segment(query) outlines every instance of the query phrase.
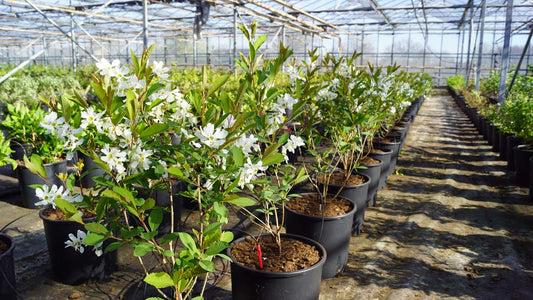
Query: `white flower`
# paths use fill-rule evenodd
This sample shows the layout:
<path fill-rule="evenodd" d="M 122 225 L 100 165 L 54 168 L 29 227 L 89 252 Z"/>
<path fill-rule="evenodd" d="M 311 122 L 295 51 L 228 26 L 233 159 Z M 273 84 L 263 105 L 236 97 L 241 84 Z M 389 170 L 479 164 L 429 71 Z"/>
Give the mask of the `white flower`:
<path fill-rule="evenodd" d="M 43 120 L 40 122 L 40 126 L 46 129 L 47 129 L 46 134 L 50 134 L 51 133 L 55 135 L 61 126 L 65 123 L 65 119 L 62 117 L 58 117 L 57 113 L 53 111 L 44 116 Z"/>
<path fill-rule="evenodd" d="M 163 62 L 158 61 L 154 61 L 152 65 L 152 70 L 156 75 L 160 77 L 160 79 L 165 80 L 167 79 L 169 75 L 166 73 L 170 70 L 169 69 L 168 67 L 164 67 Z"/>
<path fill-rule="evenodd" d="M 63 199 L 68 198 L 69 190 L 63 191 L 63 186 L 52 185 L 51 189 L 48 185 L 43 185 L 42 188 L 37 188 L 35 191 L 36 195 L 41 201 L 35 203 L 36 206 L 52 205 L 53 208 L 55 208 L 55 203 L 53 202 L 57 199 Z"/>
<path fill-rule="evenodd" d="M 111 64 L 107 59 L 103 58 L 98 63 L 97 61 L 96 66 L 99 70 L 101 75 L 106 76 L 116 76 L 120 69 L 120 61 L 117 59 L 113 60 Z"/>
<path fill-rule="evenodd" d="M 274 109 L 275 109 L 282 113 L 285 113 L 285 110 L 291 110 L 293 106 L 293 105 L 297 103 L 297 100 L 292 97 L 289 93 L 285 93 L 283 97 L 277 99 L 277 101 L 274 105 Z"/>
<path fill-rule="evenodd" d="M 236 121 L 235 117 L 231 114 L 230 113 L 222 123 L 222 126 L 226 129 L 232 128 Z"/>
<path fill-rule="evenodd" d="M 164 170 L 164 171 L 162 175 L 161 174 L 162 178 L 168 178 L 169 175 L 167 169 L 167 163 L 165 161 L 159 160 L 159 164 L 163 166 Z"/>
<path fill-rule="evenodd" d="M 89 107 L 81 112 L 82 121 L 81 122 L 80 127 L 84 129 L 88 127 L 90 124 L 94 125 L 98 128 L 99 123 L 101 123 L 101 119 L 104 112 L 97 113 L 95 112 L 93 107 Z"/>
<path fill-rule="evenodd" d="M 267 119 L 268 124 L 267 130 L 267 134 L 270 135 L 274 134 L 281 126 L 282 123 L 283 125 L 284 118 L 282 113 L 276 112 L 278 113 L 270 114 L 268 120 Z"/>
<path fill-rule="evenodd" d="M 103 247 L 103 242 L 101 242 L 99 243 L 93 247 L 93 249 L 95 253 L 96 256 L 99 257 L 102 255 L 103 255 L 103 250 L 102 245 Z"/>
<path fill-rule="evenodd" d="M 212 148 L 217 148 L 225 143 L 225 139 L 228 134 L 226 130 L 219 128 L 215 128 L 212 123 L 208 123 L 205 127 L 201 127 L 200 129 L 195 132 L 195 136 L 200 140 L 200 142 Z"/>
<path fill-rule="evenodd" d="M 302 146 L 306 145 L 305 144 L 302 138 L 298 136 L 294 135 L 291 135 L 284 146 L 283 146 L 281 150 L 283 155 L 287 158 L 286 153 L 289 152 L 294 153 L 297 147 Z"/>
<path fill-rule="evenodd" d="M 239 147 L 242 151 L 245 156 L 249 156 L 252 152 L 253 150 L 258 151 L 260 151 L 260 148 L 258 142 L 257 144 L 258 139 L 252 134 L 251 134 L 247 137 L 244 133 L 243 136 L 242 134 L 236 142 L 235 140 L 235 146 Z"/>
<path fill-rule="evenodd" d="M 117 179 L 121 179 L 126 175 L 125 172 L 126 170 L 122 163 L 127 161 L 127 155 L 128 153 L 117 148 L 112 148 L 110 149 L 107 143 L 101 151 L 104 155 L 100 157 L 103 161 L 109 165 L 110 169 L 116 171 L 117 175 Z"/>
<path fill-rule="evenodd" d="M 248 157 L 247 161 L 241 169 L 240 172 L 240 176 L 238 185 L 242 188 L 246 185 L 249 189 L 253 189 L 253 185 L 249 183 L 259 177 L 265 174 L 261 172 L 267 171 L 268 167 L 262 165 L 262 161 L 259 161 L 254 165 Z"/>
<path fill-rule="evenodd" d="M 148 158 L 153 154 L 153 150 L 147 150 L 143 149 L 142 150 L 140 146 L 138 148 L 137 146 L 135 153 L 132 155 L 131 160 L 129 167 L 134 170 L 140 167 L 142 169 L 147 170 L 149 169 L 151 160 Z"/>
<path fill-rule="evenodd" d="M 70 240 L 65 241 L 65 248 L 72 247 L 73 247 L 75 251 L 79 251 L 80 253 L 84 253 L 83 241 L 86 237 L 86 233 L 80 230 L 77 230 L 77 236 L 71 233 L 68 235 Z"/>
<path fill-rule="evenodd" d="M 390 109 L 389 109 L 391 114 L 395 114 L 396 112 L 396 108 L 392 106 L 391 105 Z"/>
<path fill-rule="evenodd" d="M 75 203 L 82 202 L 83 200 L 83 196 L 81 194 L 78 194 L 74 195 L 67 195 L 67 196 L 63 198 L 71 203 Z"/>

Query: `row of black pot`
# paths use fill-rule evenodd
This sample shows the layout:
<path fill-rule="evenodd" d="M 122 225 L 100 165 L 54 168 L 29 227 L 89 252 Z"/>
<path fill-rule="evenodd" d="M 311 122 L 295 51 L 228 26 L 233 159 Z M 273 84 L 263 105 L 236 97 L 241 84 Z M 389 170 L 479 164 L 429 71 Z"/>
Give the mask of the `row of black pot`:
<path fill-rule="evenodd" d="M 499 153 L 499 158 L 507 163 L 507 170 L 514 171 L 515 185 L 523 187 L 529 187 L 529 198 L 533 201 L 533 145 L 524 144 L 520 137 L 500 131 L 499 127 L 493 124 L 485 118 L 475 109 L 467 106 L 463 96 L 457 93 L 453 90 L 449 89 L 450 93 L 458 105 L 469 118 L 479 132 L 492 148 L 492 150 Z"/>
<path fill-rule="evenodd" d="M 394 172 L 399 153 L 409 129 L 409 123 L 413 121 L 424 98 L 418 98 L 406 112 L 403 123 L 399 124 L 394 135 L 388 136 L 386 140 L 376 142 L 375 148 L 381 150 L 370 155 L 380 163 L 369 165 L 364 165 L 363 169 L 358 169 L 356 174 L 363 176 L 364 184 L 344 186 L 339 195 L 351 203 L 351 210 L 346 214 L 332 217 L 324 216 L 313 216 L 300 213 L 286 207 L 286 231 L 288 236 L 297 238 L 315 246 L 324 256 L 321 260 L 310 268 L 293 272 L 280 273 L 274 272 L 268 272 L 247 267 L 235 261 L 231 264 L 232 290 L 232 296 L 234 300 L 247 299 L 318 299 L 321 279 L 333 278 L 343 273 L 347 263 L 351 235 L 358 235 L 363 224 L 365 208 L 375 204 L 377 192 L 385 187 L 388 176 Z M 329 186 L 328 192 L 335 194 L 340 186 Z M 240 243 L 247 237 L 242 237 L 233 243 Z M 227 254 L 232 258 L 230 249 Z"/>

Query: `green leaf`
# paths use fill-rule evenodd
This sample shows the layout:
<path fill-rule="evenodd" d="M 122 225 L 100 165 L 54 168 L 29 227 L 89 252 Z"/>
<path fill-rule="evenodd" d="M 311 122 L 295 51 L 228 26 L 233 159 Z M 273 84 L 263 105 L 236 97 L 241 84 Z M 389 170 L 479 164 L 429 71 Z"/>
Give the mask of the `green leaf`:
<path fill-rule="evenodd" d="M 205 227 L 204 231 L 204 235 L 208 234 L 212 232 L 216 231 L 216 230 L 221 228 L 222 224 L 221 222 L 214 222 Z"/>
<path fill-rule="evenodd" d="M 103 251 L 106 253 L 114 251 L 118 249 L 122 244 L 122 242 L 113 242 L 106 246 L 105 250 Z"/>
<path fill-rule="evenodd" d="M 81 215 L 78 212 L 78 211 L 74 205 L 68 201 L 63 199 L 56 199 L 54 202 L 56 205 L 58 207 L 64 212 L 68 219 L 69 220 L 81 223 L 82 221 Z"/>
<path fill-rule="evenodd" d="M 150 227 L 152 231 L 156 231 L 161 223 L 162 221 L 163 215 L 161 209 L 153 209 L 150 213 L 148 221 Z"/>
<path fill-rule="evenodd" d="M 187 249 L 188 249 L 194 253 L 197 253 L 198 251 L 196 244 L 193 238 L 188 233 L 182 232 L 178 232 L 178 235 L 181 241 Z"/>
<path fill-rule="evenodd" d="M 261 35 L 257 37 L 253 45 L 253 46 L 257 51 L 261 46 L 264 42 L 265 42 L 267 38 L 266 35 Z"/>
<path fill-rule="evenodd" d="M 236 196 L 238 197 L 231 197 L 233 198 L 227 197 L 228 198 L 224 199 L 224 202 L 230 203 L 235 205 L 244 206 L 251 206 L 257 204 L 257 201 L 251 198 L 245 197 L 240 197 Z"/>
<path fill-rule="evenodd" d="M 29 161 L 25 154 L 24 157 L 24 163 L 27 169 L 31 172 L 35 174 L 38 174 L 45 178 L 47 177 L 47 173 L 44 167 L 42 159 L 39 155 L 33 153 Z"/>
<path fill-rule="evenodd" d="M 262 162 L 263 166 L 269 166 L 275 164 L 280 163 L 284 161 L 284 156 L 280 153 L 276 153 L 273 155 L 271 155 L 263 159 Z"/>
<path fill-rule="evenodd" d="M 219 253 L 228 247 L 228 243 L 220 241 L 216 242 L 205 251 L 205 254 L 208 255 L 214 255 Z"/>
<path fill-rule="evenodd" d="M 143 242 L 134 246 L 134 256 L 137 257 L 141 257 L 147 254 L 147 253 L 155 250 L 154 246 L 148 243 Z"/>
<path fill-rule="evenodd" d="M 142 138 L 159 134 L 167 130 L 168 127 L 167 124 L 158 123 L 150 125 L 146 128 L 140 133 L 140 137 Z"/>
<path fill-rule="evenodd" d="M 163 288 L 170 287 L 174 286 L 174 282 L 171 276 L 168 274 L 164 272 L 160 272 L 158 273 L 151 273 L 147 275 L 144 279 L 145 282 L 157 288 Z"/>
<path fill-rule="evenodd" d="M 204 297 L 202 296 L 197 296 L 195 297 L 194 297 L 190 300 L 204 300 Z"/>
<path fill-rule="evenodd" d="M 227 81 L 230 76 L 231 75 L 225 75 L 220 77 L 214 82 L 213 82 L 209 89 L 207 93 L 207 97 L 209 97 L 224 85 Z"/>
<path fill-rule="evenodd" d="M 239 147 L 234 146 L 232 149 L 233 158 L 235 163 L 235 166 L 238 167 L 242 167 L 244 162 L 244 155 L 242 151 Z"/>
<path fill-rule="evenodd" d="M 221 237 L 220 240 L 224 242 L 229 243 L 232 241 L 233 241 L 234 237 L 233 233 L 230 231 L 226 231 L 224 232 L 223 232 Z"/>
<path fill-rule="evenodd" d="M 160 89 L 165 87 L 165 85 L 161 83 L 154 83 L 149 89 L 146 94 L 146 98 L 147 98 L 152 94 Z"/>
<path fill-rule="evenodd" d="M 104 241 L 106 237 L 100 234 L 92 233 L 88 233 L 85 238 L 83 242 L 83 243 L 87 245 L 92 246 L 99 244 L 99 243 Z"/>
<path fill-rule="evenodd" d="M 214 272 L 215 270 L 215 265 L 212 261 L 206 260 L 202 260 L 198 262 L 200 263 L 199 264 L 202 268 L 203 269 L 208 272 Z"/>
<path fill-rule="evenodd" d="M 175 232 L 167 234 L 161 239 L 160 244 L 165 244 L 169 243 L 169 242 L 174 240 L 179 236 L 177 232 Z"/>

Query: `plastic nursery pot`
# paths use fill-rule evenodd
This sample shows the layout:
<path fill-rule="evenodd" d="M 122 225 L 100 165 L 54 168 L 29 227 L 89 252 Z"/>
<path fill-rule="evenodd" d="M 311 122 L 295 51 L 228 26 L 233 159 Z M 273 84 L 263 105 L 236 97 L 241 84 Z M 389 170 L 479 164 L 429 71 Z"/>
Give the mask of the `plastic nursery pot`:
<path fill-rule="evenodd" d="M 530 173 L 529 180 L 529 199 L 532 200 L 533 200 L 533 158 L 532 156 L 529 160 L 529 169 Z"/>
<path fill-rule="evenodd" d="M 506 149 L 507 157 L 507 169 L 513 171 L 515 170 L 514 149 L 516 146 L 520 145 L 522 140 L 520 137 L 513 135 L 507 137 Z"/>
<path fill-rule="evenodd" d="M 495 152 L 499 152 L 500 143 L 499 139 L 500 135 L 500 131 L 498 127 L 497 126 L 493 126 L 492 129 L 492 150 Z"/>
<path fill-rule="evenodd" d="M 14 152 L 11 153 L 11 158 L 15 160 L 22 161 L 25 154 L 28 157 L 30 157 L 32 153 L 33 148 L 32 145 L 27 144 L 23 144 L 15 141 L 11 141 L 10 143 L 10 147 Z"/>
<path fill-rule="evenodd" d="M 17 166 L 19 182 L 19 186 L 21 193 L 21 197 L 23 206 L 27 208 L 37 208 L 35 203 L 40 201 L 35 192 L 35 188 L 31 187 L 33 185 L 50 185 L 35 174 L 31 172 L 23 165 Z M 55 174 L 63 173 L 67 173 L 67 161 L 63 160 L 58 162 L 44 165 L 47 175 L 47 180 L 53 185 L 61 186 L 62 184 L 61 180 Z"/>
<path fill-rule="evenodd" d="M 16 288 L 16 281 L 14 265 L 14 251 L 15 245 L 13 239 L 9 236 L 5 234 L 0 233 L 0 241 L 6 245 L 6 248 L 4 252 L 0 254 L 0 299 L 17 299 Z"/>
<path fill-rule="evenodd" d="M 379 163 L 370 165 L 368 164 L 361 164 L 361 167 L 365 168 L 357 168 L 357 172 L 368 176 L 370 178 L 370 182 L 368 187 L 367 202 L 368 206 L 374 206 L 377 195 L 377 193 L 379 186 L 381 171 L 383 163 L 380 159 L 374 158 L 379 161 Z"/>
<path fill-rule="evenodd" d="M 528 187 L 530 179 L 530 165 L 529 160 L 533 155 L 533 145 L 519 145 L 513 148 L 514 152 L 515 168 L 516 172 L 515 177 L 515 181 L 516 185 L 523 187 Z"/>
<path fill-rule="evenodd" d="M 508 157 L 507 150 L 507 138 L 511 135 L 507 133 L 504 133 L 500 131 L 499 142 L 499 158 L 502 160 L 507 161 L 507 155 Z"/>
<path fill-rule="evenodd" d="M 337 216 L 315 216 L 301 213 L 291 209 L 286 206 L 286 220 L 285 225 L 287 233 L 303 236 L 319 242 L 325 249 L 327 253 L 327 258 L 323 267 L 322 275 L 322 279 L 332 278 L 343 273 L 347 263 L 349 247 L 350 243 L 351 231 L 356 210 L 354 203 L 343 197 L 340 197 L 350 202 L 351 206 L 351 210 L 345 214 Z M 318 195 L 315 193 L 306 193 L 300 195 Z"/>
<path fill-rule="evenodd" d="M 93 179 L 93 177 L 102 177 L 106 172 L 98 166 L 90 157 L 81 152 L 78 152 L 78 158 L 83 160 L 84 165 L 81 171 L 82 176 L 79 181 L 79 185 L 85 188 L 90 188 L 96 185 L 96 183 Z"/>
<path fill-rule="evenodd" d="M 391 158 L 393 151 L 390 149 L 378 148 L 374 148 L 375 151 L 370 153 L 369 156 L 373 158 L 381 160 L 382 162 L 380 174 L 380 177 L 378 185 L 378 190 L 384 189 L 386 187 L 386 183 L 388 176 L 388 171 Z"/>
<path fill-rule="evenodd" d="M 374 146 L 375 148 L 392 150 L 392 152 L 390 162 L 386 171 L 387 176 L 393 174 L 395 169 L 398 157 L 400 150 L 401 140 L 400 142 L 400 137 L 396 136 L 389 136 L 391 137 L 386 137 L 386 139 L 378 140 L 374 142 Z"/>
<path fill-rule="evenodd" d="M 85 282 L 91 279 L 96 280 L 103 280 L 116 269 L 117 255 L 116 251 L 110 252 L 97 257 L 92 246 L 84 246 L 84 252 L 81 253 L 72 247 L 65 247 L 65 242 L 70 240 L 69 234 L 76 236 L 78 230 L 86 232 L 84 226 L 74 221 L 56 220 L 45 217 L 44 212 L 46 208 L 39 210 L 39 217 L 43 220 L 44 230 L 48 248 L 54 279 L 62 283 L 70 285 L 77 285 Z M 86 219 L 85 222 L 95 221 L 93 219 Z M 106 244 L 104 243 L 104 249 Z"/>
<path fill-rule="evenodd" d="M 231 253 L 231 247 L 227 251 L 227 255 L 232 259 L 231 268 L 232 300 L 239 300 L 262 299 L 267 300 L 274 299 L 278 300 L 309 299 L 319 299 L 320 285 L 322 274 L 324 264 L 327 258 L 326 251 L 322 245 L 314 240 L 301 236 L 290 234 L 282 234 L 282 237 L 288 237 L 302 241 L 315 247 L 319 252 L 321 259 L 314 265 L 308 268 L 291 272 L 270 272 L 251 268 L 244 265 L 235 260 Z M 235 245 L 243 242 L 246 237 L 242 237 L 231 243 Z"/>
<path fill-rule="evenodd" d="M 366 209 L 366 205 L 368 196 L 368 190 L 371 180 L 369 176 L 359 173 L 354 172 L 353 175 L 360 175 L 364 177 L 364 183 L 356 185 L 345 185 L 342 189 L 339 195 L 346 198 L 356 205 L 356 211 L 354 215 L 354 221 L 352 227 L 352 235 L 357 235 L 360 233 L 364 220 L 364 214 Z M 336 194 L 341 188 L 341 186 L 329 184 L 328 187 L 328 194 Z M 319 185 L 320 188 L 320 182 Z"/>

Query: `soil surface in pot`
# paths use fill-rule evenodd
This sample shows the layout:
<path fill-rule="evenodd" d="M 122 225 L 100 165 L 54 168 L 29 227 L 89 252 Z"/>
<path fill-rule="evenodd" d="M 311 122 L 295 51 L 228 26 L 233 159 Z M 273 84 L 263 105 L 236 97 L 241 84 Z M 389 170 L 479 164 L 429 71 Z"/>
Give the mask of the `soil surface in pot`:
<path fill-rule="evenodd" d="M 340 198 L 327 198 L 325 207 L 322 205 L 320 200 L 317 194 L 304 194 L 299 197 L 294 197 L 286 204 L 290 209 L 299 213 L 314 216 L 336 216 L 343 215 L 347 213 L 351 210 L 352 206 L 348 200 Z"/>
<path fill-rule="evenodd" d="M 362 165 L 375 165 L 380 163 L 380 161 L 371 157 L 369 157 L 367 156 L 359 161 L 359 164 Z"/>
<path fill-rule="evenodd" d="M 68 220 L 68 219 L 61 209 L 57 208 L 56 209 L 49 207 L 43 211 L 43 216 L 49 219 L 56 220 L 64 220 L 64 221 Z M 84 211 L 83 210 L 83 214 L 82 218 L 90 218 L 96 216 L 90 212 Z"/>
<path fill-rule="evenodd" d="M 321 259 L 319 251 L 313 246 L 298 240 L 287 237 L 282 237 L 281 246 L 281 256 L 278 247 L 274 240 L 271 236 L 262 236 L 260 239 L 261 250 L 263 261 L 263 270 L 271 272 L 291 272 L 311 267 Z M 231 254 L 234 260 L 248 267 L 255 269 L 260 269 L 257 250 L 256 242 L 253 238 L 247 237 L 244 242 L 235 245 L 231 252 Z"/>
<path fill-rule="evenodd" d="M 363 176 L 356 174 L 354 174 L 350 175 L 348 179 L 346 180 L 345 174 L 341 172 L 335 172 L 337 173 L 329 174 L 327 175 L 329 180 L 328 184 L 331 185 L 341 186 L 346 185 L 348 186 L 353 185 L 357 185 L 362 184 L 366 182 L 366 178 Z M 324 175 L 320 174 L 322 175 L 318 175 L 319 182 L 324 183 Z"/>

